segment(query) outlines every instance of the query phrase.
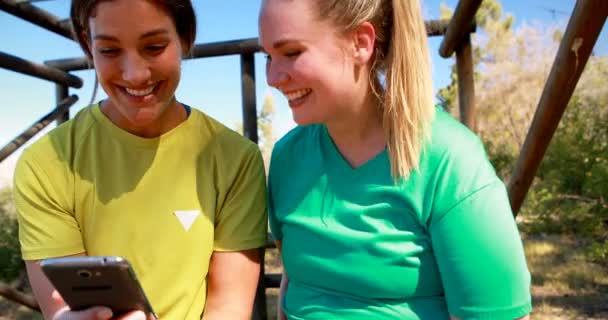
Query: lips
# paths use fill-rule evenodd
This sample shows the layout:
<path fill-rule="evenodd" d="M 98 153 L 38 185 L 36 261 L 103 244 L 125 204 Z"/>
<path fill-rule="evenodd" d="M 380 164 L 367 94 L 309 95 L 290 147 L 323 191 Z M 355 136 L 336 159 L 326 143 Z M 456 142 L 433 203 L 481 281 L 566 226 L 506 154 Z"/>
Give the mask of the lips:
<path fill-rule="evenodd" d="M 283 92 L 284 94 L 287 98 L 289 102 L 295 101 L 302 98 L 307 95 L 313 91 L 310 89 L 299 89 L 301 90 L 297 90 L 288 92 Z"/>
<path fill-rule="evenodd" d="M 137 89 L 133 88 L 123 87 L 126 92 L 130 95 L 136 97 L 143 97 L 148 95 L 152 93 L 156 87 L 158 85 L 156 84 L 151 86 L 143 88 L 139 88 Z"/>

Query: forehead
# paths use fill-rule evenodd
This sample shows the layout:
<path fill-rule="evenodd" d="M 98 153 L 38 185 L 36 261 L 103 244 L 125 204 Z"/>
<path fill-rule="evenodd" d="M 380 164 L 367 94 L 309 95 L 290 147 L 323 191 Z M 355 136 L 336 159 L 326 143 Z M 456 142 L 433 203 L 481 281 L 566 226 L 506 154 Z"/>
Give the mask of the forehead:
<path fill-rule="evenodd" d="M 312 37 L 318 34 L 323 30 L 327 30 L 328 24 L 318 20 L 313 0 L 263 0 L 259 18 L 260 38 L 262 45 L 269 41 L 273 42 L 281 38 L 295 38 L 299 39 Z"/>
<path fill-rule="evenodd" d="M 115 0 L 113 1 L 103 1 L 97 4 L 92 13 L 89 19 L 89 23 L 92 35 L 102 33 L 120 34 L 134 32 L 146 32 L 151 29 L 166 28 L 175 29 L 173 20 L 161 6 L 149 0 Z"/>

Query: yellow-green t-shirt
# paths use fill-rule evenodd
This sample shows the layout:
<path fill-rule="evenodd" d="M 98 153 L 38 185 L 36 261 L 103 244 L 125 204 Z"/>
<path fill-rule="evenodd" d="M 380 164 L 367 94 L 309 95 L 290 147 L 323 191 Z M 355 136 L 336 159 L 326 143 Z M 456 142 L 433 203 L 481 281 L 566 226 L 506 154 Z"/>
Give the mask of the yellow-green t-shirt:
<path fill-rule="evenodd" d="M 255 144 L 194 108 L 187 120 L 158 138 L 146 139 L 131 134 L 115 126 L 100 110 L 97 104 L 81 111 L 71 120 L 52 131 L 23 152 L 15 172 L 15 199 L 19 217 L 19 236 L 24 260 L 33 260 L 70 255 L 84 252 L 88 255 L 118 255 L 130 260 L 154 309 L 161 319 L 200 319 L 205 304 L 208 267 L 212 252 L 244 250 L 264 246 L 267 236 L 265 173 L 259 150 Z"/>

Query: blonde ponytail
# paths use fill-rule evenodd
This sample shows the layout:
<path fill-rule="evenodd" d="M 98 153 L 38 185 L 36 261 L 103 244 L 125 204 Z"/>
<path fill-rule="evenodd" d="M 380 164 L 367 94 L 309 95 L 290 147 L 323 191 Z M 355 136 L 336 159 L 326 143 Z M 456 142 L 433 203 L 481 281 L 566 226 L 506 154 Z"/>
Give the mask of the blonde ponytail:
<path fill-rule="evenodd" d="M 386 72 L 386 86 L 384 98 L 383 125 L 388 138 L 387 145 L 390 158 L 392 175 L 396 180 L 400 178 L 407 178 L 412 170 L 418 169 L 419 160 L 423 151 L 423 145 L 430 136 L 430 125 L 434 115 L 432 81 L 430 71 L 430 60 L 426 32 L 419 2 L 418 0 L 392 0 L 393 7 L 392 26 L 391 34 L 384 65 Z"/>
<path fill-rule="evenodd" d="M 430 71 L 430 59 L 425 28 L 419 0 L 316 0 L 320 20 L 330 19 L 340 30 L 345 32 L 354 29 L 366 20 L 374 26 L 376 33 L 374 59 L 372 63 L 370 84 L 373 91 L 381 101 L 383 106 L 383 125 L 387 139 L 387 145 L 391 166 L 391 174 L 395 180 L 408 177 L 412 170 L 417 170 L 424 144 L 430 136 L 430 124 L 434 116 L 432 81 Z M 381 85 L 382 74 L 385 78 L 385 84 Z"/>

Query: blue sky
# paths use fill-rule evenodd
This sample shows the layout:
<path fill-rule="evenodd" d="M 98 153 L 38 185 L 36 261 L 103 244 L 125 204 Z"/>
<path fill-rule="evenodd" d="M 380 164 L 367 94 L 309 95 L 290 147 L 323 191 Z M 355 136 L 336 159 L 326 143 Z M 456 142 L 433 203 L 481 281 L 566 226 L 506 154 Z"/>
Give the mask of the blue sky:
<path fill-rule="evenodd" d="M 238 55 L 184 61 L 182 81 L 177 92 L 178 99 L 209 114 L 233 128 L 241 118 L 240 64 Z M 0 146 L 4 146 L 35 121 L 55 107 L 54 83 L 6 70 L 0 68 L 0 97 L 3 102 L 0 108 Z M 203 43 L 257 37 L 257 17 L 260 0 L 193 0 L 199 23 L 196 43 Z M 0 10 L 0 51 L 21 57 L 39 63 L 49 60 L 83 56 L 76 43 L 6 13 Z M 516 18 L 516 27 L 522 23 L 556 24 L 564 27 L 574 7 L 575 0 L 502 0 L 503 10 Z M 256 68 L 257 100 L 260 107 L 265 94 L 273 94 L 277 113 L 274 119 L 275 136 L 279 137 L 294 125 L 285 100 L 279 93 L 267 87 L 264 72 L 264 58 L 262 54 L 256 54 Z M 429 40 L 433 62 L 433 78 L 435 88 L 444 87 L 449 81 L 450 67 L 453 63 L 452 59 L 442 59 L 437 53 L 442 37 L 434 37 Z M 90 71 L 79 71 L 74 74 L 83 78 L 85 84 L 82 89 L 70 89 L 70 94 L 77 94 L 80 99 L 71 110 L 73 114 L 89 103 L 92 93 L 94 74 Z M 69 1 L 65 0 L 38 1 L 34 4 L 62 18 L 67 18 L 69 10 Z M 454 9 L 458 0 L 423 0 L 426 20 L 439 18 L 439 7 L 442 2 Z M 19 154 L 15 154 L 0 164 L 0 185 L 9 182 L 13 166 Z M 608 32 L 605 25 L 595 48 L 596 55 L 608 55 Z M 105 96 L 102 90 L 97 99 Z"/>

